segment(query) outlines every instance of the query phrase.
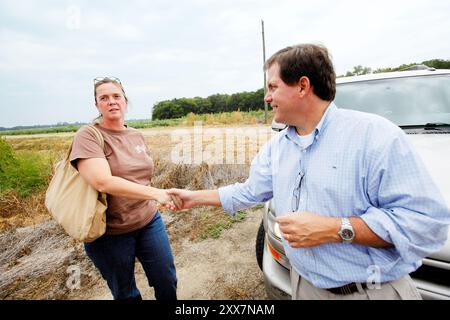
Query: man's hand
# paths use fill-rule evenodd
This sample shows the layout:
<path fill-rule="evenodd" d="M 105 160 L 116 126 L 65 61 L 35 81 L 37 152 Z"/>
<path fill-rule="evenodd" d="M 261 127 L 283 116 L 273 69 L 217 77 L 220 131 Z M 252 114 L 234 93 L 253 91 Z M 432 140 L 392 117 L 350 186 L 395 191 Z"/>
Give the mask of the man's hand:
<path fill-rule="evenodd" d="M 316 246 L 324 243 L 333 242 L 340 242 L 338 232 L 340 228 L 340 219 L 333 217 L 327 217 L 308 212 L 295 212 L 277 218 L 276 220 L 279 224 L 281 232 L 283 233 L 283 237 L 288 241 L 290 246 L 294 248 L 298 248 Z"/>

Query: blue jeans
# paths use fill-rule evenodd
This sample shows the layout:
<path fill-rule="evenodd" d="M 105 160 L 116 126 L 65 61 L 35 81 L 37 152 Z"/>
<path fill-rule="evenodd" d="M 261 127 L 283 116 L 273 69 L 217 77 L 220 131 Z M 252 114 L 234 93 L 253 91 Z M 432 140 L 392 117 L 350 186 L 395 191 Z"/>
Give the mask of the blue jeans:
<path fill-rule="evenodd" d="M 101 274 L 106 281 L 112 293 L 114 299 L 141 299 L 140 293 L 136 285 L 134 270 L 136 257 L 142 265 L 147 277 L 149 285 L 154 288 L 156 300 L 177 300 L 176 294 L 177 280 L 173 257 L 168 237 L 160 214 L 158 211 L 152 221 L 142 228 L 138 230 L 125 234 L 117 235 L 105 235 L 90 243 L 84 243 L 85 249 L 88 256 L 99 270 Z"/>

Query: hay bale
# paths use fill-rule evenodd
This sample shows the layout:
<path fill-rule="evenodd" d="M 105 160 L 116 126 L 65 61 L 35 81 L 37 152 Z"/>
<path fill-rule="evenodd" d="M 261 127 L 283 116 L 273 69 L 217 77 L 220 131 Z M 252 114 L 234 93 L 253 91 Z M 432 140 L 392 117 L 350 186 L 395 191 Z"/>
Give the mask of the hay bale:
<path fill-rule="evenodd" d="M 83 252 L 82 243 L 78 243 L 67 236 L 55 221 L 49 220 L 37 225 L 15 229 L 0 234 L 0 247 L 5 248 L 0 254 L 0 299 L 61 299 L 70 294 L 71 288 L 66 284 L 70 276 L 67 272 L 69 266 L 76 266 L 86 274 L 93 270 Z"/>

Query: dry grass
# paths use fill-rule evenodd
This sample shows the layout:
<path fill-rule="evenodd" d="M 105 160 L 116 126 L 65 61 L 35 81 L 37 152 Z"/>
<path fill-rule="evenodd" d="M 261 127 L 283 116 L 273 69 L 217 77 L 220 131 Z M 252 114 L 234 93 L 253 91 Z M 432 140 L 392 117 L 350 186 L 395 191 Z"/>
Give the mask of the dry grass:
<path fill-rule="evenodd" d="M 45 192 L 41 192 L 32 196 L 24 201 L 12 193 L 0 203 L 2 215 L 1 220 L 0 247 L 6 248 L 0 255 L 0 299 L 68 299 L 74 294 L 67 288 L 66 283 L 68 277 L 67 268 L 74 265 L 80 268 L 83 291 L 88 291 L 102 281 L 98 273 L 84 254 L 82 244 L 76 242 L 69 238 L 54 221 L 48 220 L 49 216 L 43 204 Z M 197 166 L 177 165 L 155 158 L 156 170 L 152 185 L 160 187 L 188 187 L 192 189 L 206 189 L 232 182 L 232 179 L 243 181 L 246 175 L 245 171 L 235 166 L 223 167 L 204 164 Z M 201 207 L 175 214 L 164 212 L 169 237 L 175 254 L 180 250 L 183 239 L 187 238 L 192 241 L 196 242 L 208 237 L 211 227 L 220 224 L 229 224 L 233 223 L 232 219 L 219 208 L 214 209 Z"/>
<path fill-rule="evenodd" d="M 52 221 L 44 206 L 45 190 L 23 199 L 13 192 L 5 193 L 0 199 L 0 246 L 3 250 L 0 254 L 0 299 L 59 299 L 88 298 L 91 291 L 100 284 L 104 285 L 103 280 L 84 253 L 83 246 L 69 238 L 56 223 Z M 170 140 L 170 136 L 166 134 L 155 137 L 146 137 L 155 163 L 155 171 L 151 185 L 162 188 L 210 189 L 236 182 L 242 182 L 247 178 L 249 165 L 209 165 L 205 163 L 198 165 L 176 165 L 169 161 L 170 150 L 174 144 Z M 182 242 L 186 239 L 193 242 L 199 242 L 208 237 L 213 238 L 236 221 L 231 218 L 220 208 L 201 207 L 175 214 L 164 211 L 163 216 L 175 256 L 182 248 Z M 29 150 L 50 155 L 51 161 L 56 161 L 66 152 L 71 140 L 71 137 L 39 138 L 9 139 L 15 151 Z M 240 281 L 246 277 L 236 274 L 236 280 L 224 279 L 228 284 L 224 285 L 217 296 L 233 299 L 245 299 L 251 297 L 253 284 L 244 284 Z M 67 267 L 76 265 L 81 271 L 82 293 L 72 291 L 65 285 L 68 278 Z M 220 276 L 217 285 L 221 281 Z"/>
<path fill-rule="evenodd" d="M 239 166 L 235 165 L 210 165 L 203 163 L 200 165 L 177 165 L 156 157 L 155 162 L 155 176 L 152 180 L 152 185 L 161 188 L 183 188 L 193 190 L 212 189 L 232 183 L 245 181 L 248 173 L 248 166 L 244 165 Z M 222 208 L 198 207 L 184 212 L 173 214 L 167 211 L 166 213 L 171 219 L 166 225 L 169 231 L 169 236 L 176 250 L 177 243 L 177 239 L 186 237 L 192 241 L 199 241 L 206 238 L 211 237 L 215 238 L 221 231 L 230 227 L 234 220 L 225 213 Z"/>
<path fill-rule="evenodd" d="M 57 137 L 36 137 L 20 138 L 8 139 L 8 141 L 11 145 L 15 151 L 31 151 L 53 155 L 56 158 L 61 158 L 67 151 L 73 137 L 67 136 L 60 137 L 56 136 Z"/>
<path fill-rule="evenodd" d="M 249 276 L 245 273 L 237 270 L 231 274 L 225 274 L 218 276 L 214 284 L 210 290 L 211 299 L 243 300 L 250 300 L 254 299 L 254 292 L 258 290 L 261 291 L 261 285 L 262 285 L 260 281 L 249 281 Z"/>
<path fill-rule="evenodd" d="M 0 196 L 0 232 L 3 231 L 41 223 L 42 221 L 51 218 L 44 205 L 45 199 L 45 191 L 41 191 L 27 197 L 24 199 L 18 196 L 16 192 L 9 192 Z"/>
<path fill-rule="evenodd" d="M 189 113 L 180 121 L 180 125 L 185 126 L 191 126 L 195 125 L 195 123 L 200 121 L 204 124 L 209 125 L 219 126 L 228 125 L 233 125 L 240 126 L 245 125 L 264 124 L 264 112 L 262 111 L 243 112 L 239 110 L 237 111 L 220 113 L 210 114 L 199 114 Z M 268 118 L 267 123 L 270 124 L 273 118 L 273 112 L 268 112 Z"/>

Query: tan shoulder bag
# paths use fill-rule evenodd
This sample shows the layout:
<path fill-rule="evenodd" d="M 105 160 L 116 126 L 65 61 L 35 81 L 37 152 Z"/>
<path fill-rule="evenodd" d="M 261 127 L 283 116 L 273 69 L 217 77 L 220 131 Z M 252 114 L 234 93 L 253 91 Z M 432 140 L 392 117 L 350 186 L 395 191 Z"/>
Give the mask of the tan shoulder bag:
<path fill-rule="evenodd" d="M 72 144 L 65 158 L 56 164 L 54 175 L 46 192 L 45 205 L 54 218 L 64 229 L 68 235 L 77 240 L 85 242 L 91 242 L 103 235 L 106 229 L 106 211 L 107 207 L 106 194 L 99 192 L 86 182 L 75 168 L 71 164 L 69 159 L 72 148 Z M 104 140 L 102 135 L 97 128 L 91 125 L 86 127 L 95 134 L 103 150 L 104 146 Z"/>

